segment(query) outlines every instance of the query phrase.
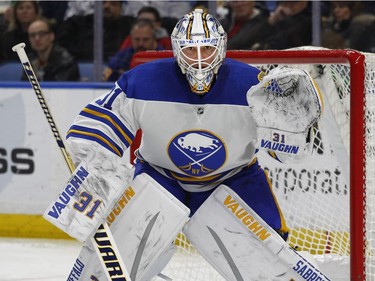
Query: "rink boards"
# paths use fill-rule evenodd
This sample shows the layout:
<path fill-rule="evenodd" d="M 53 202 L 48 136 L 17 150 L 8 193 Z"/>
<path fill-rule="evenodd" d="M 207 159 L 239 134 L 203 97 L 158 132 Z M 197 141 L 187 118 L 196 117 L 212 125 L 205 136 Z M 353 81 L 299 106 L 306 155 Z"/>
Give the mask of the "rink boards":
<path fill-rule="evenodd" d="M 68 178 L 70 173 L 45 117 L 35 94 L 28 82 L 13 83 L 9 82 L 0 84 L 0 171 L 0 236 L 55 237 L 67 237 L 40 216 L 58 193 Z M 110 83 L 47 83 L 41 83 L 44 95 L 54 120 L 63 139 L 69 126 L 82 108 L 93 99 L 105 93 L 111 87 Z"/>

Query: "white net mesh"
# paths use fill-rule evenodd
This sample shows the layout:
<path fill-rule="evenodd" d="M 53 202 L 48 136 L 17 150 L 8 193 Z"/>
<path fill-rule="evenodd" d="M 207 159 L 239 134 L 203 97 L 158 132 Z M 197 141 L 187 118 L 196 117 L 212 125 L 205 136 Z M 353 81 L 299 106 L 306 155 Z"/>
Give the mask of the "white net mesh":
<path fill-rule="evenodd" d="M 314 129 L 315 135 L 312 159 L 299 165 L 288 165 L 280 164 L 261 152 L 259 156 L 259 161 L 268 172 L 272 182 L 274 191 L 291 232 L 288 241 L 292 246 L 302 251 L 307 251 L 314 256 L 320 267 L 332 280 L 350 280 L 350 219 L 350 139 L 363 137 L 350 135 L 350 118 L 351 92 L 350 63 L 319 63 L 319 58 L 316 58 L 316 64 L 300 64 L 297 58 L 289 57 L 288 61 L 295 67 L 306 69 L 315 80 L 322 92 L 325 106 L 323 116 L 318 128 Z M 361 280 L 375 280 L 375 261 L 374 257 L 375 237 L 375 156 L 375 111 L 375 55 L 366 53 L 365 90 L 365 119 L 362 125 L 366 128 L 364 141 L 366 152 L 365 159 L 366 163 L 353 163 L 357 165 L 365 165 L 365 193 L 366 203 L 355 208 L 365 208 L 365 218 L 353 218 L 357 220 L 365 220 L 365 243 L 366 247 L 365 264 L 365 272 L 366 278 Z M 163 273 L 175 280 L 224 280 L 198 253 L 181 234 L 176 240 L 178 251 Z M 266 72 L 279 65 L 275 64 L 260 64 L 256 66 Z M 250 58 L 252 52 L 248 52 Z M 241 56 L 241 60 L 247 61 Z"/>
<path fill-rule="evenodd" d="M 365 208 L 365 235 L 366 233 L 365 242 L 366 247 L 365 256 L 366 260 L 365 265 L 367 280 L 375 280 L 375 234 L 375 155 L 375 85 L 374 81 L 375 77 L 375 58 L 374 54 L 366 54 L 365 89 L 365 123 L 366 129 L 365 134 L 366 155 L 365 156 L 366 161 L 365 168 L 366 172 L 365 185 L 366 186 L 365 193 L 365 197 L 366 203 L 363 207 Z"/>

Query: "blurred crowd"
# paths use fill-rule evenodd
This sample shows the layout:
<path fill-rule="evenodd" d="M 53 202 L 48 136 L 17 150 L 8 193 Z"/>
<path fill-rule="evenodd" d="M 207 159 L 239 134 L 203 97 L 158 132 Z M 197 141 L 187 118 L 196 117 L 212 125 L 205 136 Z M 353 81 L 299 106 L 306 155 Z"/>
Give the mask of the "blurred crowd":
<path fill-rule="evenodd" d="M 129 69 L 132 56 L 137 52 L 147 50 L 160 50 L 171 49 L 170 35 L 179 18 L 193 9 L 199 7 L 206 9 L 220 20 L 228 35 L 228 49 L 261 50 L 274 49 L 278 50 L 302 46 L 309 46 L 313 44 L 312 1 L 215 1 L 215 11 L 210 10 L 211 6 L 209 1 L 102 1 L 103 17 L 103 38 L 102 43 L 104 68 L 102 77 L 102 81 L 114 81 L 125 71 Z M 78 64 L 82 62 L 94 62 L 94 39 L 95 1 L 82 1 L 0 1 L 0 64 L 19 60 L 11 48 L 16 44 L 22 42 L 26 42 L 26 51 L 40 81 L 81 81 Z M 333 49 L 344 49 L 349 48 L 365 52 L 375 52 L 375 1 L 320 1 L 321 29 L 320 46 Z"/>

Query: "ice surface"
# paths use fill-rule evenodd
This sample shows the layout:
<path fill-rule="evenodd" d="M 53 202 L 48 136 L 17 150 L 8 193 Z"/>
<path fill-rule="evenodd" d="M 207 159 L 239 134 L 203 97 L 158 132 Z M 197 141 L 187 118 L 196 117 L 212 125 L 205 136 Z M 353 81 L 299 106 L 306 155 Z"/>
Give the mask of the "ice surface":
<path fill-rule="evenodd" d="M 42 239 L 32 239 L 0 238 L 0 281 L 65 281 L 81 249 L 81 243 L 74 240 Z M 187 267 L 201 273 L 204 278 L 199 280 L 223 280 L 220 276 L 207 272 L 202 269 L 202 265 L 206 262 L 196 258 L 192 260 L 188 258 L 177 255 L 172 260 L 173 268 L 169 264 L 163 273 L 178 280 L 193 280 L 197 279 L 187 273 L 186 268 Z M 330 262 L 317 259 L 320 268 L 335 281 L 349 281 L 349 276 L 347 260 L 340 258 L 337 263 L 338 258 L 332 257 Z M 185 278 L 180 278 L 182 274 Z M 155 280 L 161 280 L 159 277 Z"/>
<path fill-rule="evenodd" d="M 6 238 L 0 238 L 0 281 L 65 281 L 81 248 L 81 244 L 79 242 L 72 240 L 28 239 Z"/>

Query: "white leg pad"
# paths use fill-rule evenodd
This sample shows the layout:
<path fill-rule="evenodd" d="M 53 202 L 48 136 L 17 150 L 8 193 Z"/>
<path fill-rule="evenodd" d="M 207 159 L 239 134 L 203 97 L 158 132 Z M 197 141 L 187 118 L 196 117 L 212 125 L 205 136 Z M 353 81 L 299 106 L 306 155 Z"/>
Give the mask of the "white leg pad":
<path fill-rule="evenodd" d="M 235 192 L 225 185 L 220 185 L 197 211 L 186 225 L 183 230 L 189 240 L 209 263 L 227 280 L 244 280 L 248 281 L 271 280 L 329 280 L 325 275 L 295 251 L 244 202 Z"/>
<path fill-rule="evenodd" d="M 142 174 L 137 176 L 125 193 L 126 200 L 116 208 L 116 216 L 110 227 L 123 261 L 132 281 L 145 281 L 150 279 L 161 271 L 168 262 L 171 256 L 172 243 L 177 235 L 188 221 L 190 210 L 183 204 L 166 190 L 152 178 L 146 174 Z M 81 280 L 106 280 L 105 276 L 95 252 L 89 246 L 85 246 L 82 250 L 79 257 L 79 266 L 84 269 L 80 274 L 80 279 L 73 280 Z"/>

